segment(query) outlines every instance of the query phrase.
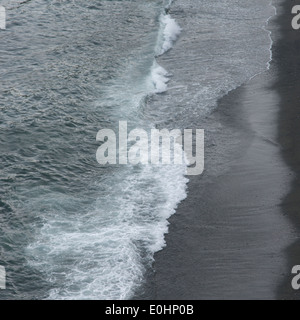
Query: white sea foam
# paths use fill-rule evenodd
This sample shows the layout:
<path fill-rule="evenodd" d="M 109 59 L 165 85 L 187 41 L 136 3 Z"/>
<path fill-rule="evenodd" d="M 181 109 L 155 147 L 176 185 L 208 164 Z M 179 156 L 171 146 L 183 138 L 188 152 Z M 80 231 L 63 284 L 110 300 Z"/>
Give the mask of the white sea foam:
<path fill-rule="evenodd" d="M 174 19 L 168 14 L 162 14 L 160 18 L 160 30 L 158 36 L 156 47 L 155 51 L 157 55 L 161 55 L 165 53 L 172 48 L 180 33 L 181 33 L 181 29 Z M 167 91 L 167 83 L 169 82 L 168 73 L 166 70 L 155 61 L 154 62 L 151 71 L 151 80 L 154 87 L 154 93 L 162 93 Z M 171 5 L 172 1 L 168 4 Z"/>
<path fill-rule="evenodd" d="M 170 15 L 164 15 L 162 18 L 162 22 L 165 26 L 163 31 L 164 41 L 162 48 L 162 53 L 166 52 L 172 48 L 173 44 L 177 39 L 180 33 L 181 33 L 181 29 L 180 27 L 173 18 L 172 19 Z"/>
<path fill-rule="evenodd" d="M 161 55 L 168 51 L 172 48 L 174 43 L 178 38 L 182 30 L 181 28 L 173 18 L 168 14 L 162 14 L 160 18 L 160 22 L 161 26 L 159 34 L 156 52 L 157 55 Z"/>
<path fill-rule="evenodd" d="M 27 251 L 31 266 L 41 270 L 52 287 L 47 298 L 52 299 L 130 299 L 137 288 L 142 284 L 145 270 L 153 261 L 153 255 L 165 246 L 165 235 L 168 231 L 168 218 L 175 213 L 177 205 L 187 196 L 186 189 L 188 180 L 185 176 L 187 165 L 154 165 L 126 166 L 120 168 L 114 167 L 99 183 L 99 197 L 91 209 L 79 211 L 74 207 L 74 214 L 64 211 L 65 207 L 76 206 L 77 199 L 56 193 L 38 197 L 30 205 L 41 213 L 47 202 L 49 208 L 43 218 L 43 224 L 36 236 L 36 240 L 28 246 Z M 103 92 L 105 98 L 98 104 L 100 112 L 105 108 L 110 108 L 118 116 L 144 127 L 143 122 L 135 115 L 147 95 L 167 91 L 168 72 L 154 60 L 149 74 L 145 73 L 144 78 L 135 79 L 136 69 L 144 61 L 136 59 L 119 78 L 111 82 Z M 179 30 L 174 20 L 167 16 L 162 16 L 159 38 L 163 40 L 160 44 L 160 52 L 168 50 L 176 39 Z M 147 122 L 148 127 L 152 125 Z"/>
<path fill-rule="evenodd" d="M 155 93 L 162 93 L 166 91 L 167 89 L 167 84 L 169 80 L 168 76 L 167 78 L 168 73 L 166 70 L 155 62 L 154 63 L 152 67 L 151 74 L 151 76 L 152 82 L 154 86 L 154 89 Z"/>
<path fill-rule="evenodd" d="M 153 254 L 165 246 L 164 234 L 168 232 L 168 218 L 174 213 L 178 203 L 186 197 L 186 189 L 185 166 L 158 166 L 154 167 L 149 165 L 138 168 L 127 167 L 112 179 L 108 177 L 99 186 L 99 190 L 103 190 L 103 184 L 106 185 L 105 192 L 97 201 L 93 210 L 88 212 L 71 216 L 60 209 L 68 202 L 73 203 L 74 199 L 67 199 L 57 194 L 50 194 L 45 198 L 41 198 L 31 205 L 39 207 L 47 202 L 53 204 L 53 210 L 48 212 L 44 219 L 44 224 L 37 236 L 37 240 L 28 247 L 27 254 L 33 257 L 30 264 L 50 276 L 48 280 L 53 286 L 49 294 L 49 299 L 129 299 L 143 280 L 145 266 L 153 261 Z M 60 208 L 59 212 L 56 207 Z"/>

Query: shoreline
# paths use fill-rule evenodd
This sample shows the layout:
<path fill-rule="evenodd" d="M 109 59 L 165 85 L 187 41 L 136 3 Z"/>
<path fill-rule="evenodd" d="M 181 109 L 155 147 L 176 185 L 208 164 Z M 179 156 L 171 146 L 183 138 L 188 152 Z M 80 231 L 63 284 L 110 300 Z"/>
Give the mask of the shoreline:
<path fill-rule="evenodd" d="M 291 196 L 295 197 L 295 184 L 292 192 L 286 197 L 291 187 L 292 171 L 298 171 L 289 164 L 288 158 L 294 158 L 290 148 L 288 156 L 285 151 L 288 142 L 280 140 L 281 136 L 287 137 L 288 120 L 283 121 L 282 115 L 286 107 L 284 97 L 286 86 L 282 86 L 283 72 L 277 72 L 283 61 L 289 61 L 285 54 L 290 49 L 286 47 L 284 52 L 281 40 L 273 40 L 273 59 L 268 70 L 256 76 L 218 101 L 218 108 L 202 124 L 204 129 L 219 123 L 223 129 L 216 132 L 213 138 L 217 145 L 206 156 L 206 171 L 202 176 L 190 178 L 188 197 L 179 206 L 175 215 L 170 218 L 169 232 L 166 236 L 167 246 L 155 255 L 154 274 L 146 285 L 147 296 L 157 299 L 267 299 L 296 298 L 296 294 L 290 288 L 291 276 L 288 269 L 298 256 L 300 265 L 300 252 L 297 239 L 299 233 L 295 231 L 295 224 L 300 225 L 298 217 L 294 214 L 293 223 L 285 215 L 291 210 L 296 211 L 295 199 L 287 201 Z M 284 15 L 273 2 L 278 14 L 270 23 L 279 25 L 283 37 L 293 34 L 286 24 L 289 17 L 287 13 L 290 5 L 287 1 L 283 3 Z M 225 160 L 218 170 L 213 167 L 212 154 L 218 150 Z M 296 94 L 290 118 L 296 119 L 297 106 Z M 294 94 L 297 92 L 297 87 L 290 84 Z M 293 56 L 296 64 L 300 68 L 295 54 L 296 49 Z M 300 131 L 295 124 L 294 129 Z M 288 138 L 294 139 L 295 135 Z"/>

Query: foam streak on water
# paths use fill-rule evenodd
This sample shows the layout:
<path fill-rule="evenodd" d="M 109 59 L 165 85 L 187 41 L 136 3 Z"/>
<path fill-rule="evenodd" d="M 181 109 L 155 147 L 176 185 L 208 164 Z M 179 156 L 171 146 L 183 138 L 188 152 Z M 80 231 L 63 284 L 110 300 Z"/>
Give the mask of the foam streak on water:
<path fill-rule="evenodd" d="M 55 210 L 47 216 L 36 240 L 28 246 L 27 251 L 32 257 L 31 265 L 40 270 L 44 270 L 55 288 L 50 289 L 49 299 L 129 299 L 143 281 L 145 270 L 151 266 L 154 253 L 162 249 L 165 245 L 164 234 L 168 232 L 168 218 L 174 213 L 178 203 L 186 197 L 186 185 L 188 180 L 184 177 L 187 166 L 153 166 L 149 165 L 138 167 L 111 168 L 111 174 L 102 176 L 102 180 L 99 184 L 99 196 L 92 210 L 77 215 L 71 219 L 65 212 Z M 154 127 L 151 123 L 144 123 L 133 114 L 139 108 L 147 96 L 167 91 L 168 73 L 153 59 L 156 48 L 162 53 L 170 49 L 177 38 L 180 30 L 176 23 L 169 15 L 161 14 L 157 42 L 147 63 L 147 55 L 142 56 L 140 61 L 136 60 L 134 64 L 130 64 L 121 77 L 111 81 L 104 91 L 104 99 L 97 104 L 97 109 L 102 110 L 108 102 L 114 110 L 114 114 L 122 114 L 122 120 L 130 119 L 130 126 Z M 135 84 L 134 74 L 144 65 L 149 67 L 148 72 L 144 69 L 144 80 L 141 76 Z M 160 42 L 162 48 L 157 48 Z M 100 193 L 104 189 L 104 194 Z"/>

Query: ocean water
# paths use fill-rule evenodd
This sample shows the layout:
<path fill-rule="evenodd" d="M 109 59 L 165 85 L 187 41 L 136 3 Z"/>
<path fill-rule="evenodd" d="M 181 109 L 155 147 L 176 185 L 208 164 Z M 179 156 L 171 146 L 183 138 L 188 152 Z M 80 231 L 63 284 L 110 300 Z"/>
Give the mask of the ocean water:
<path fill-rule="evenodd" d="M 129 128 L 199 128 L 202 119 L 215 109 L 219 98 L 267 68 L 271 57 L 271 37 L 266 28 L 268 20 L 275 12 L 269 0 L 178 0 L 66 1 L 48 0 L 16 1 L 0 0 L 7 11 L 7 29 L 0 31 L 0 181 L 0 265 L 5 266 L 7 274 L 7 289 L 0 291 L 0 299 L 131 299 L 144 282 L 146 271 L 152 268 L 154 254 L 165 246 L 164 236 L 168 231 L 168 218 L 176 212 L 177 205 L 186 198 L 188 179 L 185 166 L 120 165 L 101 167 L 96 160 L 96 152 L 99 144 L 96 140 L 97 131 L 106 128 L 117 130 L 119 120 L 127 120 Z"/>

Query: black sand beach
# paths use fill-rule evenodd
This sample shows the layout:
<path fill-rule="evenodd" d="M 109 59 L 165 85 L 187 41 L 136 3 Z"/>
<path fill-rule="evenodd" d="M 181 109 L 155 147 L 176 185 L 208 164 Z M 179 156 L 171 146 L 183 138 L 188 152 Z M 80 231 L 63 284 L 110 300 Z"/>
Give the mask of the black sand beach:
<path fill-rule="evenodd" d="M 170 220 L 169 233 L 166 237 L 167 247 L 155 256 L 155 275 L 150 287 L 155 299 L 298 299 L 300 295 L 291 288 L 291 270 L 294 265 L 300 264 L 300 220 L 298 209 L 300 205 L 299 165 L 300 155 L 299 97 L 300 93 L 299 73 L 300 69 L 300 31 L 294 31 L 291 26 L 291 9 L 297 2 L 287 0 L 282 4 L 276 0 L 278 15 L 269 23 L 273 34 L 273 59 L 269 70 L 255 77 L 250 81 L 232 92 L 219 101 L 217 110 L 198 126 L 209 131 L 212 125 L 219 124 L 220 129 L 213 134 L 214 147 L 206 153 L 206 168 L 203 176 L 191 177 L 188 198 L 180 204 L 176 214 Z M 215 160 L 216 154 L 224 159 Z"/>
<path fill-rule="evenodd" d="M 279 72 L 279 76 L 274 86 L 278 92 L 280 97 L 280 111 L 278 117 L 278 140 L 280 144 L 283 158 L 288 165 L 293 174 L 290 191 L 283 200 L 281 204 L 284 215 L 292 221 L 293 229 L 293 242 L 289 244 L 285 251 L 285 256 L 287 260 L 287 274 L 280 285 L 277 289 L 277 299 L 300 299 L 300 293 L 296 291 L 292 290 L 290 283 L 291 280 L 290 271 L 294 266 L 300 264 L 300 217 L 299 213 L 300 201 L 300 188 L 299 184 L 300 174 L 300 119 L 299 115 L 300 99 L 300 61 L 299 57 L 300 47 L 300 35 L 299 31 L 293 30 L 290 26 L 291 17 L 290 13 L 294 5 L 299 4 L 295 1 L 286 1 L 282 8 L 283 13 L 277 20 L 281 27 L 281 37 L 274 49 L 274 59 Z"/>

